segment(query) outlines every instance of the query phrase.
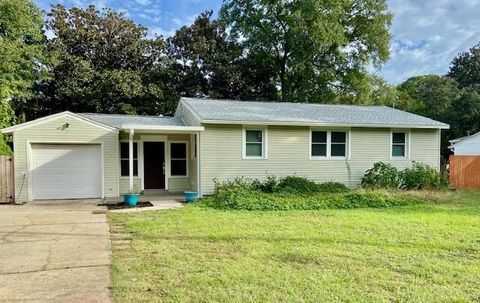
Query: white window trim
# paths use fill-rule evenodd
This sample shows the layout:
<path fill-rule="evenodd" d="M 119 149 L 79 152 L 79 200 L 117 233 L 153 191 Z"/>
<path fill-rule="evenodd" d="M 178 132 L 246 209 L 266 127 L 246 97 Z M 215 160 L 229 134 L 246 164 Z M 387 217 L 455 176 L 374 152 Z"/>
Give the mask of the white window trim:
<path fill-rule="evenodd" d="M 309 159 L 312 160 L 349 160 L 351 153 L 351 139 L 350 141 L 351 135 L 351 129 L 309 129 Z M 326 156 L 312 156 L 312 146 L 313 142 L 312 141 L 313 138 L 312 133 L 315 132 L 327 132 L 327 152 Z M 346 132 L 345 149 L 345 156 L 331 156 L 331 132 Z"/>
<path fill-rule="evenodd" d="M 168 171 L 168 178 L 175 179 L 189 178 L 189 141 L 185 140 L 171 140 L 173 141 L 168 141 L 168 155 L 169 155 L 168 159 L 168 163 L 170 168 Z M 174 143 L 183 143 L 185 144 L 186 152 L 186 159 L 185 157 L 186 165 L 186 175 L 176 175 L 172 176 L 171 173 L 172 169 L 171 168 L 171 160 L 172 162 L 171 154 L 171 144 Z"/>
<path fill-rule="evenodd" d="M 391 129 L 390 134 L 390 160 L 406 160 L 410 159 L 411 143 L 411 132 L 410 130 L 398 129 Z M 405 156 L 393 156 L 393 133 L 404 133 L 406 137 L 405 140 Z"/>
<path fill-rule="evenodd" d="M 242 159 L 245 160 L 267 160 L 268 158 L 268 129 L 265 127 L 243 127 L 242 134 Z M 247 156 L 246 153 L 246 131 L 261 131 L 262 133 L 262 155 L 261 157 L 251 156 Z"/>
<path fill-rule="evenodd" d="M 133 176 L 134 179 L 143 178 L 143 168 L 141 172 L 140 168 L 143 167 L 143 142 L 140 140 L 132 140 L 134 141 L 132 142 L 137 144 L 137 171 L 138 175 L 137 176 Z M 120 140 L 119 141 L 118 147 L 119 149 L 118 153 L 119 159 L 119 168 L 118 166 L 119 171 L 118 173 L 120 177 L 120 179 L 129 179 L 129 176 L 122 176 L 121 173 L 121 160 L 122 162 L 121 153 L 121 144 L 124 143 L 129 143 L 129 139 L 122 139 Z"/>

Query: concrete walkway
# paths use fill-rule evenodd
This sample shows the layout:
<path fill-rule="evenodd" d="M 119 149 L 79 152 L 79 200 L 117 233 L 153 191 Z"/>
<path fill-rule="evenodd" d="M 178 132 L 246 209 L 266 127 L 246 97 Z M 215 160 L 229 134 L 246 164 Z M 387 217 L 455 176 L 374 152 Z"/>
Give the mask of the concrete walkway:
<path fill-rule="evenodd" d="M 11 205 L 0 205 L 0 302 L 24 301 L 33 302 L 111 302 L 109 293 L 110 281 L 110 249 L 109 230 L 105 214 L 92 214 L 92 210 L 96 208 L 97 201 L 71 201 L 37 202 L 19 206 Z"/>

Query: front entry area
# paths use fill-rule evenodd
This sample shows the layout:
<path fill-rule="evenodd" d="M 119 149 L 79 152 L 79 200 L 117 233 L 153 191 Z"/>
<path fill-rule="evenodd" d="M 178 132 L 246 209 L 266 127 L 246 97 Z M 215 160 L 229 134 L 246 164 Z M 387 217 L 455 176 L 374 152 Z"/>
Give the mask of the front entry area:
<path fill-rule="evenodd" d="M 145 189 L 165 189 L 165 142 L 144 142 L 144 179 L 144 183 Z"/>

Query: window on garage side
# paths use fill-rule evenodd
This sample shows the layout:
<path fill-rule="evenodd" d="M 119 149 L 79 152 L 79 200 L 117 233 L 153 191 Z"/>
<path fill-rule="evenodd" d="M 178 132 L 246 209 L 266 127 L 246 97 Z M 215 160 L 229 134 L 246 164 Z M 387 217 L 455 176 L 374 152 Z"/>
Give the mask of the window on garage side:
<path fill-rule="evenodd" d="M 121 142 L 120 145 L 120 150 L 121 172 L 121 176 L 124 177 L 128 177 L 129 175 L 129 143 L 127 142 Z M 137 143 L 133 143 L 133 176 L 138 176 L 138 145 Z"/>
<path fill-rule="evenodd" d="M 170 156 L 171 160 L 170 175 L 173 176 L 187 176 L 187 142 L 172 142 L 170 145 Z"/>

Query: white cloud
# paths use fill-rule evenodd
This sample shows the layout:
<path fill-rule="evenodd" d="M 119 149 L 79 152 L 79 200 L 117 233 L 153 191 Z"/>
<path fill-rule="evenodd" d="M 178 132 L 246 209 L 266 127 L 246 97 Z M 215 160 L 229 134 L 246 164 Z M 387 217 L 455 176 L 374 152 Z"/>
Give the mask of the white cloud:
<path fill-rule="evenodd" d="M 135 2 L 141 5 L 145 6 L 150 4 L 151 2 L 151 0 L 135 0 Z"/>
<path fill-rule="evenodd" d="M 173 18 L 172 21 L 176 26 L 179 26 L 183 24 L 181 23 L 183 23 L 181 19 L 177 18 Z"/>
<path fill-rule="evenodd" d="M 89 5 L 93 5 L 98 9 L 100 9 L 108 7 L 107 2 L 109 1 L 107 0 L 97 0 L 93 1 L 81 0 L 73 0 L 72 2 L 73 6 L 76 6 L 84 8 L 88 7 Z"/>
<path fill-rule="evenodd" d="M 392 29 L 393 38 L 391 48 L 391 59 L 380 72 L 389 82 L 398 83 L 403 81 L 412 76 L 426 74 L 445 74 L 448 70 L 451 60 L 459 53 L 467 50 L 480 41 L 480 19 L 477 15 L 480 11 L 480 1 L 476 0 L 426 0 L 422 1 L 412 0 L 389 0 L 390 9 L 394 14 Z"/>
<path fill-rule="evenodd" d="M 174 35 L 176 30 L 175 29 L 171 29 L 167 30 L 161 27 L 151 27 L 150 29 L 149 27 L 148 38 L 153 38 L 157 35 L 162 35 L 165 39 Z"/>

